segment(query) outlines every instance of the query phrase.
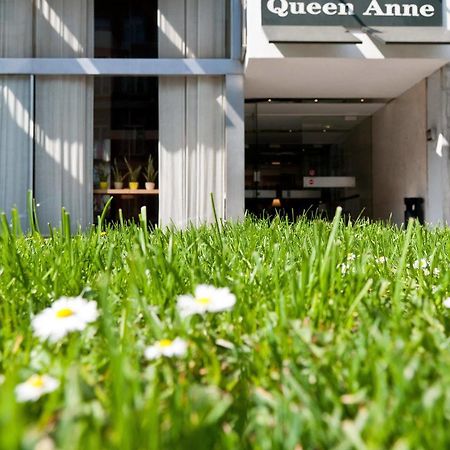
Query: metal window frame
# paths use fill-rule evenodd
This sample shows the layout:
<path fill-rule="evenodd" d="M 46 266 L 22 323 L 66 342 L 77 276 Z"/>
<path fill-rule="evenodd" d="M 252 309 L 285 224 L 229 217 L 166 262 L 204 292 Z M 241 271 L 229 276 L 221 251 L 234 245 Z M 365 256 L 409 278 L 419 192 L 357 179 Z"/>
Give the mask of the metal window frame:
<path fill-rule="evenodd" d="M 235 75 L 243 74 L 243 67 L 241 61 L 234 59 L 114 59 L 92 58 L 0 58 L 0 75 L 44 75 L 77 76 L 83 75 L 90 76 L 204 76 Z"/>

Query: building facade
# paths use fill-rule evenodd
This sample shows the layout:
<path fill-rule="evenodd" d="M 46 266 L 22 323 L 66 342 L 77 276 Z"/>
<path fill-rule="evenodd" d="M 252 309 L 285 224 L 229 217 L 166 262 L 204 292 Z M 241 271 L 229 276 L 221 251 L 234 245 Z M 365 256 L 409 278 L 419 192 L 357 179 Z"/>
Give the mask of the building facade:
<path fill-rule="evenodd" d="M 116 220 L 120 209 L 127 218 L 134 218 L 144 204 L 154 224 L 184 226 L 214 221 L 214 212 L 223 219 L 240 220 L 246 210 L 258 215 L 280 210 L 293 215 L 320 210 L 330 214 L 340 204 L 349 215 L 404 222 L 405 198 L 422 199 L 425 221 L 436 224 L 450 221 L 450 191 L 448 145 L 450 106 L 450 37 L 447 1 L 430 0 L 341 2 L 337 1 L 293 2 L 282 0 L 162 0 L 158 2 L 89 0 L 0 0 L 0 210 L 18 209 L 26 228 L 27 221 L 26 194 L 31 189 L 37 201 L 41 226 L 58 225 L 62 206 L 71 212 L 73 226 L 88 227 L 111 194 L 114 198 L 110 219 Z M 145 180 L 156 181 L 156 188 L 144 189 Z M 139 182 L 138 190 L 128 188 L 129 181 Z"/>

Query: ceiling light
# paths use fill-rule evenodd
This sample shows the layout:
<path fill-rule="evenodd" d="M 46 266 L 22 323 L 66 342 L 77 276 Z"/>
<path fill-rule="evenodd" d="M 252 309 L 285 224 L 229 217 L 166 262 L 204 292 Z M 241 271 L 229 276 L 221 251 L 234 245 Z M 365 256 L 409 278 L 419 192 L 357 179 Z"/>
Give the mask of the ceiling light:
<path fill-rule="evenodd" d="M 320 101 L 317 99 L 315 99 L 314 102 L 317 103 Z"/>
<path fill-rule="evenodd" d="M 270 103 L 272 102 L 272 99 L 269 98 L 267 101 Z"/>
<path fill-rule="evenodd" d="M 362 99 L 360 100 L 362 104 L 363 103 L 365 102 L 365 99 Z"/>
<path fill-rule="evenodd" d="M 278 198 L 274 198 L 272 202 L 272 207 L 275 208 L 281 208 L 282 204 L 281 205 L 281 200 Z"/>
<path fill-rule="evenodd" d="M 281 165 L 281 162 L 277 161 L 273 161 L 271 164 L 275 166 L 277 166 Z"/>

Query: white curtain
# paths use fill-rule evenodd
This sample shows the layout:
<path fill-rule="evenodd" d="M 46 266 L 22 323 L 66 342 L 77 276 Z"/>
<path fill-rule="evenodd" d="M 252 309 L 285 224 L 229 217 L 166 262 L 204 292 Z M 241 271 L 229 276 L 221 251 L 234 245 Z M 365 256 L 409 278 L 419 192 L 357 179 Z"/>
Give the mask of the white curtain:
<path fill-rule="evenodd" d="M 26 228 L 27 224 L 27 191 L 31 186 L 32 143 L 31 138 L 31 119 L 29 114 L 30 108 L 30 77 L 14 76 L 0 76 L 0 210 L 8 214 L 13 207 L 17 208 L 21 219 L 22 227 Z"/>
<path fill-rule="evenodd" d="M 32 43 L 32 34 L 33 0 L 0 0 L 0 57 L 4 58 L 21 57 L 32 57 L 33 52 Z"/>
<path fill-rule="evenodd" d="M 36 33 L 35 35 L 36 57 L 49 57 L 69 58 L 78 57 L 93 57 L 94 49 L 94 0 L 35 0 L 36 6 Z"/>
<path fill-rule="evenodd" d="M 197 225 L 214 220 L 211 196 L 213 196 L 218 216 L 223 218 L 225 195 L 225 136 L 224 77 L 191 77 L 187 78 L 161 78 L 159 84 L 160 114 L 160 154 L 159 158 L 160 224 L 184 227 L 190 224 Z M 226 53 L 226 0 L 159 0 L 159 56 L 167 58 L 223 58 Z"/>
<path fill-rule="evenodd" d="M 43 76 L 36 79 L 36 135 L 35 176 L 36 197 L 39 204 L 38 215 L 43 228 L 49 223 L 56 227 L 60 220 L 62 206 L 71 213 L 73 229 L 80 224 L 83 228 L 92 222 L 93 148 L 93 80 L 82 76 L 53 77 Z M 36 0 L 36 57 L 89 57 L 93 56 L 94 12 L 94 0 Z"/>
<path fill-rule="evenodd" d="M 27 223 L 27 210 L 26 205 L 27 191 L 31 186 L 31 135 L 32 119 L 29 113 L 31 105 L 31 92 L 30 77 L 24 76 L 0 76 L 0 211 L 8 212 L 14 207 L 18 208 L 23 228 Z M 32 0 L 0 0 L 0 57 L 28 57 L 32 55 Z"/>
<path fill-rule="evenodd" d="M 92 220 L 92 196 L 93 156 L 92 152 L 93 112 L 92 85 L 85 77 L 43 77 L 36 80 L 36 142 L 35 173 L 36 197 L 39 204 L 38 212 L 41 228 L 45 229 L 48 222 L 57 227 L 60 220 L 62 206 L 71 214 L 73 227 L 80 225 L 85 228 Z"/>

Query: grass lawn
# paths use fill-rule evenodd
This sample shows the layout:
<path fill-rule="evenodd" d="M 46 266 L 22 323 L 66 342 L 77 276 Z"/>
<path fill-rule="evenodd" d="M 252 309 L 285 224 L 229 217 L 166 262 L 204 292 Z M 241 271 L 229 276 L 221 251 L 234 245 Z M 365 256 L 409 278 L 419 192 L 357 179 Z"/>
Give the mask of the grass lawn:
<path fill-rule="evenodd" d="M 337 216 L 333 222 L 300 220 L 293 225 L 278 219 L 271 222 L 246 219 L 242 224 L 226 224 L 183 231 L 149 231 L 141 226 L 95 227 L 87 234 L 70 236 L 67 220 L 46 239 L 36 232 L 22 237 L 17 225 L 8 228 L 4 215 L 0 223 L 0 449 L 121 449 L 264 449 L 377 449 L 450 449 L 450 299 L 450 229 L 428 229 L 412 223 L 407 230 L 367 222 L 345 223 Z M 57 302 L 61 297 L 80 297 L 86 300 L 65 300 Z M 198 285 L 230 289 L 215 291 Z"/>

